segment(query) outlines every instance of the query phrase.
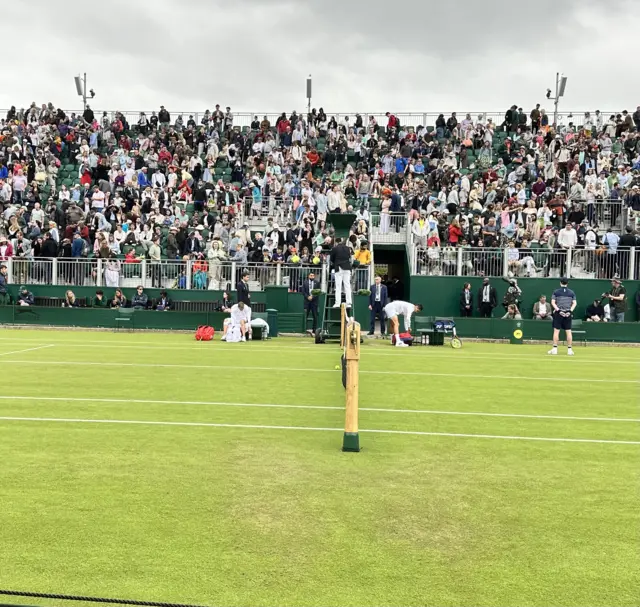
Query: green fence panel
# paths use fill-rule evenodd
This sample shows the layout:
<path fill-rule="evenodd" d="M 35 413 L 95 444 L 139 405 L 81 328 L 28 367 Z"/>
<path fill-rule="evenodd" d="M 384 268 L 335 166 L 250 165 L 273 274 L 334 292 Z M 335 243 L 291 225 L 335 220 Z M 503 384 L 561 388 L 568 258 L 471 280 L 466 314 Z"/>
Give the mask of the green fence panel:
<path fill-rule="evenodd" d="M 436 277 L 412 276 L 410 280 L 410 302 L 421 303 L 425 308 L 421 314 L 427 316 L 459 316 L 459 302 L 464 283 L 469 282 L 472 288 L 474 307 L 473 314 L 478 316 L 477 305 L 477 294 L 482 284 L 482 277 Z M 522 300 L 521 311 L 523 319 L 530 320 L 533 316 L 533 305 L 543 293 L 549 302 L 553 291 L 559 287 L 559 280 L 554 278 L 525 278 L 517 280 L 522 292 Z M 611 290 L 611 282 L 607 280 L 571 279 L 569 286 L 576 293 L 578 304 L 576 310 L 576 318 L 583 318 L 587 307 L 604 293 Z M 628 323 L 638 321 L 638 311 L 635 304 L 635 298 L 640 288 L 640 281 L 624 281 L 628 299 L 625 319 Z M 491 278 L 491 285 L 497 289 L 498 306 L 494 311 L 494 317 L 502 316 L 505 312 L 501 301 L 509 284 L 500 278 Z"/>

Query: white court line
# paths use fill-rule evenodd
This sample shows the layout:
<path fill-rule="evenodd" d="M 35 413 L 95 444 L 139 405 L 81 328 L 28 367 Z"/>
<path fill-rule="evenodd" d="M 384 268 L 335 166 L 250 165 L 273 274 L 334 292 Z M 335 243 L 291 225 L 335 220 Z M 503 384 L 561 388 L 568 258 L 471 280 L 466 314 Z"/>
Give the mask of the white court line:
<path fill-rule="evenodd" d="M 157 363 L 140 363 L 77 361 L 51 361 L 3 360 L 3 364 L 58 365 L 73 366 L 71 365 L 111 367 L 160 368 L 207 369 L 221 369 L 241 371 L 303 372 L 308 373 L 336 373 L 335 369 L 275 367 L 223 365 L 179 364 Z M 359 374 L 382 375 L 393 375 L 435 377 L 491 379 L 516 380 L 547 381 L 588 383 L 627 384 L 640 384 L 640 380 L 619 380 L 580 378 L 554 377 L 540 377 L 508 375 L 497 375 L 450 373 L 439 373 L 403 371 L 384 371 L 360 370 Z"/>
<path fill-rule="evenodd" d="M 0 395 L 0 400 L 25 400 L 53 402 L 77 402 L 123 404 L 135 403 L 140 404 L 183 405 L 266 408 L 297 409 L 308 410 L 345 410 L 340 406 L 275 404 L 265 403 L 246 403 L 219 401 L 186 401 L 164 400 L 136 399 L 59 397 L 21 396 Z M 483 412 L 468 412 L 433 410 L 421 410 L 367 407 L 359 407 L 359 411 L 393 413 L 470 416 L 480 416 L 506 418 L 542 419 L 559 420 L 619 422 L 640 422 L 640 418 L 614 418 L 520 414 Z"/>
<path fill-rule="evenodd" d="M 198 422 L 180 422 L 158 421 L 128 420 L 85 419 L 73 418 L 50 418 L 1 416 L 0 421 L 17 421 L 40 422 L 69 423 L 104 424 L 111 424 L 167 426 L 202 427 L 249 429 L 280 430 L 315 431 L 322 432 L 345 432 L 342 428 L 267 425 L 245 424 L 233 424 Z M 554 442 L 611 444 L 630 445 L 640 445 L 640 441 L 628 441 L 597 439 L 556 438 L 544 437 L 532 437 L 497 435 L 427 432 L 419 431 L 386 430 L 367 429 L 358 431 L 364 433 L 446 437 L 515 440 Z"/>
<path fill-rule="evenodd" d="M 74 342 L 68 341 L 58 342 L 51 344 L 60 347 L 91 347 L 95 344 L 108 349 L 128 349 L 161 350 L 199 351 L 234 353 L 246 353 L 245 346 L 236 347 L 222 343 L 199 343 L 195 342 L 190 346 L 180 345 L 184 342 L 134 342 L 117 344 L 112 342 L 96 340 Z M 480 352 L 476 355 L 461 353 L 457 351 L 450 352 L 450 356 L 460 359 L 481 360 L 544 360 L 556 362 L 562 360 L 572 364 L 581 364 L 610 363 L 640 366 L 640 356 L 635 359 L 610 357 L 602 359 L 584 358 L 580 356 L 569 357 L 563 356 L 553 358 L 543 355 L 542 350 L 539 355 L 486 355 Z M 292 346 L 287 344 L 303 342 L 282 342 L 271 346 L 252 344 L 246 347 L 254 351 L 280 351 L 284 352 L 294 350 L 317 354 L 327 354 L 332 355 L 336 352 L 329 347 L 310 344 L 306 346 Z M 449 352 L 449 349 L 416 348 L 401 351 L 416 358 L 442 358 L 442 352 Z M 378 350 L 384 346 L 369 346 L 364 351 L 367 357 L 372 356 L 399 357 L 399 352 L 383 352 Z M 7 341 L 18 344 L 30 342 L 37 343 L 41 340 L 20 340 L 13 338 L 0 338 L 0 341 Z"/>
<path fill-rule="evenodd" d="M 14 354 L 18 354 L 27 352 L 39 350 L 52 347 L 55 345 L 53 344 L 49 344 L 45 345 L 42 345 L 42 346 L 25 349 L 20 350 L 1 353 L 0 352 L 0 356 L 5 356 Z"/>

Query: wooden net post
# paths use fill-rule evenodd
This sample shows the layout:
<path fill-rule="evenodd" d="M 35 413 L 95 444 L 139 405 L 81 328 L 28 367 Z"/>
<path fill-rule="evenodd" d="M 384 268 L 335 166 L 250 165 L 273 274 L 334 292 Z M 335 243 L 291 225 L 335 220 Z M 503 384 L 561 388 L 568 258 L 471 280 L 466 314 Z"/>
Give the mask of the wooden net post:
<path fill-rule="evenodd" d="M 343 303 L 340 308 L 341 323 L 340 332 L 340 347 L 343 348 L 345 347 L 345 332 L 347 320 L 346 311 L 346 305 Z"/>
<path fill-rule="evenodd" d="M 359 452 L 358 413 L 359 373 L 360 345 L 360 325 L 356 322 L 349 322 L 346 327 L 345 338 L 346 380 L 345 428 L 343 438 L 343 445 L 342 450 L 348 452 Z"/>

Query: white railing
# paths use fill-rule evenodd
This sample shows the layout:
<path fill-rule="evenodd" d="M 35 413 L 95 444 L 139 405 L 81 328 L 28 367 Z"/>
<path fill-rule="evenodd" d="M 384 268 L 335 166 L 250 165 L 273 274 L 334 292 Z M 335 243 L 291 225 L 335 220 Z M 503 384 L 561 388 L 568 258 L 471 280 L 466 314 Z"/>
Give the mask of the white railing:
<path fill-rule="evenodd" d="M 594 278 L 609 279 L 616 275 L 625 280 L 633 280 L 638 278 L 640 259 L 640 248 L 620 248 L 616 250 L 552 249 L 544 247 L 521 248 L 445 247 L 432 246 L 427 248 L 414 246 L 412 274 L 426 276 L 482 276 L 497 277 L 502 276 L 520 278 L 539 277 L 559 277 L 565 275 L 572 278 Z"/>
<path fill-rule="evenodd" d="M 273 195 L 269 196 L 263 196 L 261 200 L 254 203 L 253 197 L 244 197 L 239 206 L 241 210 L 241 219 L 248 222 L 252 225 L 256 225 L 266 221 L 267 218 L 272 217 L 276 223 L 282 226 L 289 222 L 295 222 L 294 202 L 292 198 L 279 195 Z"/>
<path fill-rule="evenodd" d="M 625 201 L 618 199 L 617 200 L 611 199 L 589 201 L 582 199 L 568 201 L 570 206 L 567 212 L 571 212 L 571 204 L 579 204 L 591 226 L 596 224 L 602 229 L 606 229 L 610 227 L 617 233 L 623 233 L 631 218 L 630 210 Z"/>
<path fill-rule="evenodd" d="M 24 285 L 50 285 L 119 288 L 134 288 L 140 285 L 146 288 L 170 289 L 219 290 L 234 289 L 243 271 L 248 271 L 250 290 L 264 290 L 264 286 L 273 285 L 288 286 L 291 290 L 298 291 L 303 279 L 311 269 L 315 269 L 319 278 L 326 274 L 326 268 L 322 266 L 303 264 L 248 263 L 242 264 L 231 261 L 215 263 L 200 261 L 163 260 L 159 263 L 143 260 L 133 263 L 126 263 L 122 260 L 100 259 L 27 259 L 13 258 L 0 262 L 8 268 L 8 283 Z"/>
<path fill-rule="evenodd" d="M 442 111 L 414 112 L 393 112 L 400 122 L 401 126 L 434 126 L 437 118 L 441 112 L 447 120 L 452 114 L 451 109 Z M 379 125 L 386 127 L 388 120 L 385 111 L 339 111 L 325 111 L 328 118 L 335 117 L 338 123 L 346 116 L 350 118 L 349 122 L 354 125 L 357 112 L 361 114 L 365 127 L 368 123 L 369 117 L 373 115 Z M 273 127 L 282 112 L 233 112 L 233 127 L 249 127 L 256 115 L 261 122 L 265 115 Z M 504 120 L 505 110 L 491 111 L 454 111 L 460 123 L 468 113 L 475 122 L 480 116 L 483 121 L 491 117 L 494 124 L 501 125 Z M 595 121 L 595 112 L 591 110 L 565 110 L 558 115 L 558 123 L 566 125 L 570 122 L 577 126 L 581 126 L 584 122 L 584 111 L 590 111 L 592 121 Z M 137 125 L 141 111 L 145 112 L 147 119 L 151 116 L 153 110 L 145 110 L 105 110 L 112 121 L 117 112 L 123 115 L 131 126 Z M 186 127 L 189 116 L 193 116 L 195 123 L 199 126 L 206 111 L 173 111 L 169 108 L 172 126 L 180 114 Z M 605 123 L 610 115 L 620 113 L 619 109 L 612 111 L 600 111 Z M 67 115 L 71 114 L 82 115 L 83 109 L 64 110 Z M 100 121 L 104 110 L 93 108 L 95 117 Z M 551 122 L 553 118 L 552 107 L 547 107 L 547 113 Z M 0 108 L 0 116 L 5 117 L 8 110 Z M 531 107 L 525 110 L 530 125 L 529 115 Z M 306 119 L 306 111 L 297 114 Z M 287 111 L 287 117 L 291 116 Z"/>
<path fill-rule="evenodd" d="M 372 213 L 370 218 L 371 232 L 371 241 L 377 244 L 403 244 L 411 242 L 411 224 L 406 213 Z"/>

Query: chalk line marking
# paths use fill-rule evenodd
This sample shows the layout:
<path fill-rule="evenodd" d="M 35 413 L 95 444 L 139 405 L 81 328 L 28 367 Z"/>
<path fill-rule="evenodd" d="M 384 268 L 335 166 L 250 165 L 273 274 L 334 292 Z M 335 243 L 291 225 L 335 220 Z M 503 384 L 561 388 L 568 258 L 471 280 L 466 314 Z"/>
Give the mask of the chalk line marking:
<path fill-rule="evenodd" d="M 537 355 L 521 354 L 515 355 L 484 354 L 480 352 L 476 355 L 446 350 L 436 350 L 425 348 L 415 348 L 403 351 L 402 355 L 396 352 L 380 351 L 384 346 L 369 346 L 364 351 L 367 357 L 374 356 L 395 357 L 402 361 L 401 356 L 409 354 L 409 359 L 449 360 L 449 356 L 459 359 L 477 360 L 518 361 L 523 360 L 552 361 L 557 365 L 559 361 L 564 361 L 568 364 L 596 364 L 613 362 L 619 364 L 640 366 L 640 356 L 636 359 L 611 357 L 596 359 L 579 356 L 569 357 L 562 356 L 553 358 L 546 356 L 546 350 Z M 51 344 L 60 347 L 89 348 L 96 344 L 107 349 L 128 349 L 159 350 L 166 351 L 168 347 L 172 350 L 214 353 L 235 354 L 247 354 L 244 346 L 239 347 L 232 345 L 228 345 L 223 342 L 217 343 L 194 343 L 190 345 L 179 345 L 185 343 L 172 341 L 162 342 L 132 342 L 114 343 L 109 341 L 91 340 L 84 341 L 64 341 Z M 284 342 L 272 346 L 252 344 L 245 347 L 255 351 L 268 351 L 285 352 L 293 350 L 316 354 L 327 355 L 333 355 L 335 350 L 325 347 L 321 347 L 311 344 L 304 346 L 293 346 L 288 344 L 304 342 Z M 41 340 L 18 340 L 14 338 L 0 338 L 0 341 L 7 341 L 18 344 L 25 343 L 37 343 Z"/>
<path fill-rule="evenodd" d="M 52 347 L 55 345 L 53 344 L 49 344 L 45 345 L 42 345 L 42 346 L 25 349 L 20 350 L 1 353 L 0 352 L 0 356 L 6 356 L 16 354 L 26 353 L 27 352 L 39 350 Z"/>
<path fill-rule="evenodd" d="M 222 401 L 188 401 L 137 399 L 62 397 L 21 396 L 0 395 L 0 400 L 27 400 L 51 402 L 79 402 L 117 404 L 127 404 L 132 403 L 141 404 L 180 405 L 213 406 L 250 408 L 269 408 L 315 410 L 336 410 L 343 411 L 345 407 L 337 406 L 259 403 L 246 403 Z M 469 416 L 553 420 L 612 422 L 640 423 L 640 418 L 619 418 L 597 417 L 565 416 L 505 413 L 483 412 L 469 412 L 437 410 L 380 408 L 374 407 L 359 407 L 359 411 L 387 413 Z"/>
<path fill-rule="evenodd" d="M 337 373 L 334 369 L 276 367 L 221 365 L 183 364 L 153 363 L 129 363 L 110 361 L 103 362 L 87 361 L 40 361 L 18 360 L 3 360 L 3 364 L 55 365 L 72 366 L 76 365 L 85 366 L 151 368 L 178 368 L 195 370 L 200 369 L 221 369 L 239 371 L 301 372 L 310 373 Z M 566 377 L 548 377 L 542 376 L 538 377 L 511 375 L 464 374 L 460 373 L 436 373 L 412 371 L 386 371 L 360 370 L 359 374 L 378 375 L 392 375 L 434 377 L 488 379 L 546 381 L 554 381 L 566 383 L 576 382 L 584 383 L 627 384 L 640 384 L 640 380 L 618 380 Z"/>
<path fill-rule="evenodd" d="M 86 419 L 76 418 L 50 418 L 1 416 L 0 421 L 14 421 L 55 423 L 88 424 L 138 425 L 161 426 L 230 428 L 243 429 L 314 431 L 319 432 L 344 432 L 343 428 L 291 426 L 244 424 L 235 424 L 196 422 L 178 422 L 160 421 L 126 420 Z M 584 443 L 626 445 L 640 445 L 640 441 L 628 441 L 597 439 L 585 439 L 513 436 L 503 435 L 473 434 L 429 432 L 417 431 L 389 430 L 366 429 L 359 432 L 372 434 L 406 435 L 463 438 L 534 441 L 547 442 Z"/>

